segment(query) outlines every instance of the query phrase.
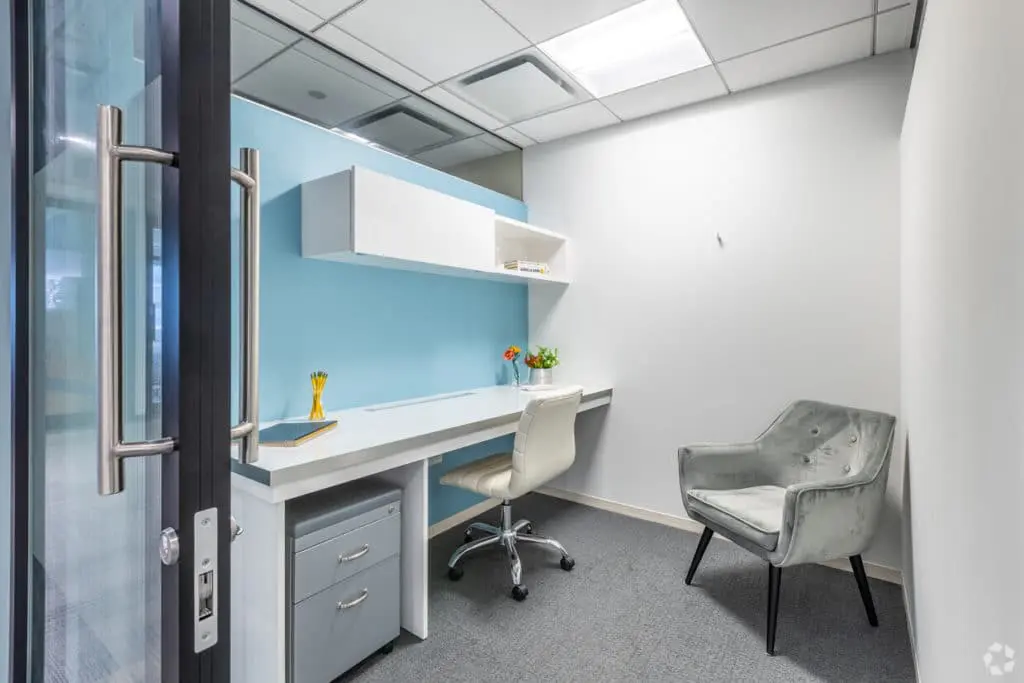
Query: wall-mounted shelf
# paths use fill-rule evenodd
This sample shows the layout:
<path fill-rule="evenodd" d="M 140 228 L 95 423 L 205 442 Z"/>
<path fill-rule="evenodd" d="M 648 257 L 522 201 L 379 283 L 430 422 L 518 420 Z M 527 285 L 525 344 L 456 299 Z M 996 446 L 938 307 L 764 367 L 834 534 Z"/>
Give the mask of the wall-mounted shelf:
<path fill-rule="evenodd" d="M 347 170 L 302 185 L 302 253 L 304 257 L 366 264 L 374 266 L 511 282 L 568 284 L 568 240 L 557 233 L 496 215 L 493 210 L 388 176 L 358 167 Z M 504 270 L 501 263 L 514 259 L 542 261 L 550 264 L 550 273 L 544 274 Z"/>
<path fill-rule="evenodd" d="M 518 259 L 547 263 L 550 269 L 548 274 L 510 271 L 515 274 L 530 279 L 566 283 L 570 281 L 568 263 L 568 239 L 552 231 L 509 218 L 495 216 L 495 258 L 496 268 L 501 269 L 504 262 Z"/>

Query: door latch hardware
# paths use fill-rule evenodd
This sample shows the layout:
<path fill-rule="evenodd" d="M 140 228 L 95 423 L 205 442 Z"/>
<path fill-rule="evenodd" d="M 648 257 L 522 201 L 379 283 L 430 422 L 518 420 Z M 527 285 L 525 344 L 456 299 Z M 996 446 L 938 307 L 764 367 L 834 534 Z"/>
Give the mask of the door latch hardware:
<path fill-rule="evenodd" d="M 193 588 L 194 604 L 193 616 L 194 620 L 194 652 L 199 653 L 215 645 L 218 640 L 218 597 L 217 590 L 218 568 L 218 508 L 210 508 L 196 513 L 194 517 L 194 584 Z"/>

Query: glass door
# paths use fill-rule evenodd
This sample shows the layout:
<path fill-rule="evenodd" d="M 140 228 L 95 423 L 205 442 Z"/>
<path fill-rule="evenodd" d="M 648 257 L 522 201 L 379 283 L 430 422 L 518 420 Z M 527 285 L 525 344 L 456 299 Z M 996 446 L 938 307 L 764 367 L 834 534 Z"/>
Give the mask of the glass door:
<path fill-rule="evenodd" d="M 122 681 L 229 681 L 230 468 L 230 304 L 229 7 L 225 0 L 14 0 L 16 105 L 23 113 L 16 137 L 15 172 L 28 177 L 20 201 L 28 219 L 17 228 L 27 246 L 17 266 L 24 275 L 28 306 L 16 312 L 15 327 L 26 334 L 28 352 L 19 371 L 27 378 L 26 444 L 14 457 L 27 467 L 14 489 L 28 491 L 24 511 L 14 513 L 27 541 L 15 561 L 25 563 L 26 603 L 14 626 L 24 632 L 25 661 L 15 662 L 14 680 L 77 682 Z"/>

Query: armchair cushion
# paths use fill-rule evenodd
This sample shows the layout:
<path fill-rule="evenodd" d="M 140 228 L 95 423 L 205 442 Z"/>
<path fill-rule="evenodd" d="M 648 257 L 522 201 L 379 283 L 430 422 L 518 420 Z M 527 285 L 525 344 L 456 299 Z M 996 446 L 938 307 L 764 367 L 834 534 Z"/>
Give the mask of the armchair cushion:
<path fill-rule="evenodd" d="M 778 486 L 764 485 L 738 489 L 724 490 L 692 489 L 687 492 L 689 506 L 699 515 L 752 542 L 767 551 L 773 551 L 778 543 L 786 496 L 786 489 Z"/>

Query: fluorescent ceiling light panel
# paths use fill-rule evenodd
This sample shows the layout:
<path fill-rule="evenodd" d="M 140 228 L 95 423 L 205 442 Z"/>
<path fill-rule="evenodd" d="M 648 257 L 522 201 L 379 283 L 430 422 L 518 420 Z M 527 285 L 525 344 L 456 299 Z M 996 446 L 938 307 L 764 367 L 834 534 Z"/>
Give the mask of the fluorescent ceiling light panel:
<path fill-rule="evenodd" d="M 539 47 L 596 97 L 602 97 L 709 65 L 711 61 L 692 28 L 677 0 L 645 0 L 640 3 L 542 43 Z"/>

